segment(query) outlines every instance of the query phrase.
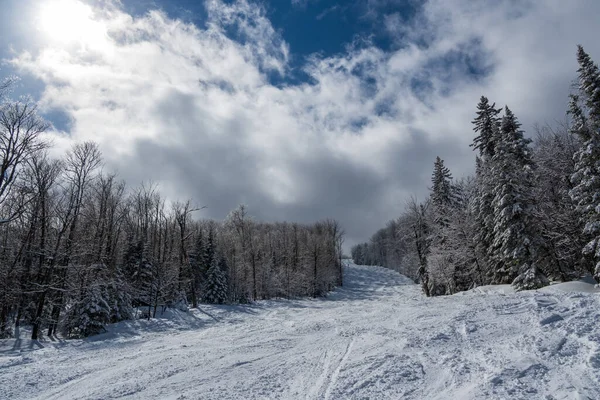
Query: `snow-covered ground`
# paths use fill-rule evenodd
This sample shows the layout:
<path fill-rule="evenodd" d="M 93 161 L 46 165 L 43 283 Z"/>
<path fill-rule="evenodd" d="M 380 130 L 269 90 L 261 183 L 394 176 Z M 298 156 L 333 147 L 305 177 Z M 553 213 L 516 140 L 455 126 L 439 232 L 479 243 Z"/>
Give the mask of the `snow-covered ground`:
<path fill-rule="evenodd" d="M 506 287 L 488 287 L 453 296 L 428 299 L 421 295 L 419 287 L 395 272 L 381 268 L 349 265 L 346 269 L 345 285 L 326 299 L 290 301 L 267 301 L 249 306 L 206 306 L 188 313 L 170 313 L 168 318 L 115 324 L 108 333 L 86 340 L 34 343 L 12 339 L 0 342 L 0 399 L 99 399 L 122 398 L 164 399 L 557 399 L 600 399 L 600 296 L 592 285 L 581 282 L 554 286 L 537 292 L 513 293 Z"/>

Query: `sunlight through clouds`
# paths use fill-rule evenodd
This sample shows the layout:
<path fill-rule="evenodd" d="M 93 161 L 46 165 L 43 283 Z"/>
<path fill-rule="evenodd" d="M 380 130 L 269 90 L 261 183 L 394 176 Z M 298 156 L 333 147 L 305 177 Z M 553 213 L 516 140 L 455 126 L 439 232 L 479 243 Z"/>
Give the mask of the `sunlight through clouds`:
<path fill-rule="evenodd" d="M 94 11 L 91 6 L 80 1 L 76 0 L 45 0 L 39 7 L 37 14 L 37 18 L 39 25 L 40 35 L 49 42 L 58 46 L 72 45 L 75 44 L 86 50 L 104 50 L 109 46 L 106 26 L 95 18 Z"/>

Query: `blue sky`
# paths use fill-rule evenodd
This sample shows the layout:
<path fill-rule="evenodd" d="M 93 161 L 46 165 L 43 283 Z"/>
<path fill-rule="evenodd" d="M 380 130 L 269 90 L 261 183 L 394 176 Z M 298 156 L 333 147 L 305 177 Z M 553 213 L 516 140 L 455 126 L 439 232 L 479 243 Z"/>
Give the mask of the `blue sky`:
<path fill-rule="evenodd" d="M 290 63 L 293 70 L 301 66 L 306 58 L 316 53 L 324 56 L 345 53 L 349 46 L 362 42 L 372 43 L 386 51 L 398 44 L 385 28 L 385 16 L 392 14 L 400 15 L 403 20 L 409 20 L 415 15 L 420 2 L 413 0 L 380 1 L 358 0 L 335 1 L 329 0 L 285 0 L 283 1 L 265 1 L 259 2 L 264 8 L 265 13 L 273 26 L 290 46 L 292 53 Z M 165 12 L 169 17 L 205 27 L 207 13 L 204 1 L 192 0 L 121 0 L 121 8 L 132 15 L 143 17 L 149 10 L 159 9 Z M 6 39 L 2 45 L 2 54 L 5 58 L 10 47 L 24 45 L 28 42 L 24 37 L 29 28 L 26 20 L 22 20 L 23 13 L 31 19 L 31 14 L 35 13 L 36 4 L 43 3 L 43 0 L 5 0 L 8 4 L 7 11 L 3 13 L 3 35 Z M 302 79 L 302 76 L 285 76 L 286 80 Z M 231 30 L 230 35 L 235 38 L 235 31 Z M 101 4 L 90 0 L 88 4 Z M 8 73 L 5 67 L 3 75 Z M 234 3 L 232 0 L 224 3 Z"/>
<path fill-rule="evenodd" d="M 394 13 L 400 15 L 407 20 L 414 16 L 420 2 L 412 0 L 381 1 L 355 0 L 337 1 L 329 0 L 287 0 L 283 1 L 264 1 L 259 3 L 264 7 L 266 15 L 275 29 L 280 32 L 292 50 L 296 66 L 307 56 L 317 52 L 326 55 L 345 52 L 348 45 L 358 38 L 371 40 L 381 48 L 388 49 L 392 46 L 392 42 L 382 23 L 386 15 Z M 181 19 L 204 27 L 207 15 L 203 2 L 191 0 L 168 1 L 146 0 L 124 0 L 123 4 L 125 9 L 138 15 L 146 13 L 149 9 L 158 7 L 164 10 L 169 16 Z M 232 0 L 225 3 L 234 3 Z"/>
<path fill-rule="evenodd" d="M 152 179 L 170 200 L 191 198 L 195 204 L 207 206 L 205 216 L 221 219 L 239 203 L 246 203 L 251 213 L 261 219 L 307 222 L 328 217 L 337 218 L 347 230 L 348 245 L 365 239 L 388 220 L 399 215 L 408 196 L 426 197 L 434 157 L 441 156 L 457 178 L 473 172 L 471 120 L 479 97 L 484 94 L 499 105 L 508 104 L 532 136 L 534 124 L 564 121 L 568 93 L 577 68 L 574 55 L 576 44 L 582 44 L 595 60 L 600 60 L 599 26 L 600 3 L 590 0 L 559 1 L 505 0 L 286 0 L 272 1 L 240 0 L 3 0 L 0 16 L 0 77 L 14 74 L 22 78 L 13 96 L 29 93 L 40 102 L 40 109 L 53 124 L 54 154 L 58 157 L 76 141 L 95 140 L 101 145 L 108 170 L 114 170 L 133 187 Z"/>

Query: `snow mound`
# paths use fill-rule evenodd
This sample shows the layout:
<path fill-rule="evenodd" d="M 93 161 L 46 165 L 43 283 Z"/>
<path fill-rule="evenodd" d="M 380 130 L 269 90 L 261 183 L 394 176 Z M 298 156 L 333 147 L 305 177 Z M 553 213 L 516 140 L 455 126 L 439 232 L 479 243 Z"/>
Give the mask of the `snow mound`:
<path fill-rule="evenodd" d="M 588 276 L 576 281 L 556 283 L 551 283 L 550 285 L 537 290 L 541 292 L 548 293 L 566 292 L 573 293 L 600 293 L 600 288 L 591 276 Z M 488 285 L 486 286 L 480 286 L 465 292 L 460 292 L 455 295 L 484 294 L 513 294 L 517 291 L 510 285 Z"/>
<path fill-rule="evenodd" d="M 515 294 L 515 289 L 510 285 L 504 284 L 506 285 L 489 285 L 477 287 L 468 291 L 462 292 L 457 293 L 456 295 L 482 294 Z"/>
<path fill-rule="evenodd" d="M 549 293 L 563 292 L 582 293 L 600 293 L 600 289 L 593 278 L 590 276 L 585 277 L 580 280 L 569 282 L 553 284 L 538 290 Z"/>

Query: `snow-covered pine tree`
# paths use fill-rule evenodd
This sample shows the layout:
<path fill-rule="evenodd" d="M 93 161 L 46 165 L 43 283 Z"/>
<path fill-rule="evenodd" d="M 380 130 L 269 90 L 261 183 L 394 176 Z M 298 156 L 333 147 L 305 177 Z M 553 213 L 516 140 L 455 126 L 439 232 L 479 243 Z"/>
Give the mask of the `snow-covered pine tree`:
<path fill-rule="evenodd" d="M 134 318 L 135 312 L 132 303 L 132 294 L 131 296 L 132 288 L 127 283 L 122 274 L 119 272 L 114 276 L 107 289 L 110 308 L 111 309 L 110 316 L 110 322 L 117 322 Z"/>
<path fill-rule="evenodd" d="M 489 100 L 484 96 L 482 96 L 477 106 L 476 118 L 471 123 L 475 125 L 474 130 L 477 134 L 471 146 L 475 149 L 479 150 L 480 156 L 484 162 L 491 160 L 495 153 L 496 145 L 499 139 L 500 120 L 499 115 L 502 109 L 496 109 L 495 104 L 489 104 Z"/>
<path fill-rule="evenodd" d="M 572 118 L 571 132 L 580 138 L 581 146 L 574 156 L 575 162 L 575 171 L 570 180 L 574 186 L 570 192 L 570 196 L 575 203 L 578 211 L 585 226 L 583 232 L 587 239 L 587 243 L 583 249 L 583 254 L 594 260 L 595 266 L 593 272 L 595 280 L 600 282 L 600 73 L 598 67 L 582 47 L 578 45 L 577 58 L 579 65 L 579 95 L 571 95 L 571 100 L 569 106 L 569 113 Z"/>
<path fill-rule="evenodd" d="M 206 278 L 206 273 L 208 269 L 205 259 L 206 257 L 206 250 L 204 236 L 202 227 L 199 227 L 197 232 L 193 250 L 189 256 L 191 269 L 192 273 L 192 277 L 195 281 L 195 287 L 199 289 L 198 293 L 203 286 Z"/>
<path fill-rule="evenodd" d="M 530 147 L 531 140 L 525 138 L 516 117 L 509 108 L 505 106 L 505 114 L 502 119 L 500 140 L 496 142 L 496 148 L 492 158 L 493 184 L 493 198 L 492 202 L 494 222 L 492 249 L 495 268 L 493 278 L 495 283 L 512 283 L 518 290 L 538 288 L 547 285 L 548 281 L 537 265 L 542 242 L 533 217 L 534 206 L 533 163 Z"/>
<path fill-rule="evenodd" d="M 208 224 L 206 240 L 204 247 L 204 254 L 202 260 L 204 263 L 202 270 L 206 273 L 212 265 L 216 258 L 216 239 L 215 234 L 216 236 L 215 227 L 212 222 Z"/>
<path fill-rule="evenodd" d="M 577 58 L 579 65 L 578 73 L 579 81 L 579 90 L 582 95 L 589 117 L 590 128 L 592 129 L 593 133 L 598 134 L 598 129 L 600 129 L 600 71 L 597 65 L 585 51 L 580 44 L 577 51 Z"/>
<path fill-rule="evenodd" d="M 472 122 L 474 126 L 474 130 L 477 134 L 471 146 L 480 153 L 476 160 L 476 194 L 473 200 L 476 232 L 475 231 L 476 252 L 479 266 L 486 272 L 486 283 L 499 283 L 492 280 L 494 268 L 491 251 L 494 225 L 492 205 L 494 181 L 493 172 L 491 167 L 492 159 L 495 153 L 495 148 L 500 136 L 500 119 L 498 115 L 501 110 L 495 108 L 495 104 L 490 104 L 486 97 L 482 96 L 477 106 L 477 116 Z"/>
<path fill-rule="evenodd" d="M 452 184 L 452 176 L 449 169 L 444 165 L 444 161 L 438 156 L 434 163 L 434 168 L 432 176 L 432 186 L 430 195 L 431 201 L 433 222 L 432 226 L 430 259 L 428 263 L 430 279 L 430 293 L 433 295 L 451 294 L 455 292 L 453 259 L 448 241 L 448 236 L 450 233 L 450 216 L 452 212 L 456 198 Z"/>
<path fill-rule="evenodd" d="M 87 287 L 81 299 L 77 301 L 72 301 L 63 317 L 63 332 L 66 336 L 73 337 L 85 337 L 100 333 L 104 330 L 104 326 L 110 322 L 111 312 L 111 308 L 108 302 L 109 295 L 106 287 L 100 282 L 94 282 L 91 286 Z"/>
<path fill-rule="evenodd" d="M 212 304 L 224 304 L 227 300 L 228 294 L 228 290 L 226 270 L 226 260 L 222 257 L 213 257 L 213 260 L 209 269 L 208 270 L 204 293 L 204 302 Z"/>
<path fill-rule="evenodd" d="M 448 224 L 448 215 L 455 199 L 453 192 L 452 180 L 452 176 L 449 169 L 444 165 L 444 161 L 438 156 L 434 163 L 434 170 L 432 176 L 431 200 L 433 208 L 435 223 L 444 226 Z"/>

